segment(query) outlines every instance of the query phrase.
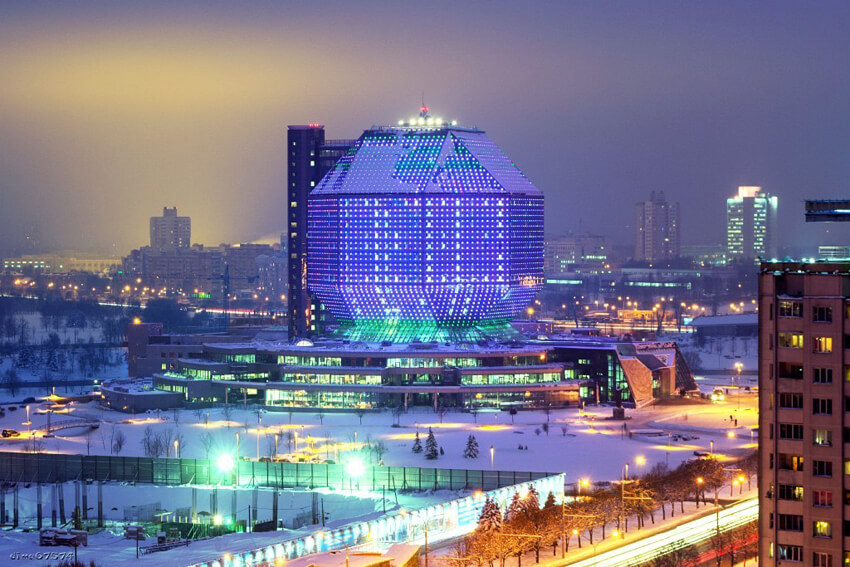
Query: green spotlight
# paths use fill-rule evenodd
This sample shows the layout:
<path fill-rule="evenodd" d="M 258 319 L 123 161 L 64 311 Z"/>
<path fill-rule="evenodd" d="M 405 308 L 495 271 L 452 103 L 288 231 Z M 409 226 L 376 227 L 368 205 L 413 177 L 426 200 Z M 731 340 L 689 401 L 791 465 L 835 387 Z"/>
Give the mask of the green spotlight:
<path fill-rule="evenodd" d="M 366 470 L 366 466 L 362 459 L 358 457 L 352 457 L 347 461 L 346 466 L 346 472 L 352 479 L 356 480 L 360 478 L 365 474 Z"/>
<path fill-rule="evenodd" d="M 234 459 L 230 454 L 225 453 L 218 456 L 216 460 L 216 464 L 219 471 L 223 473 L 230 473 L 233 469 L 235 464 Z"/>

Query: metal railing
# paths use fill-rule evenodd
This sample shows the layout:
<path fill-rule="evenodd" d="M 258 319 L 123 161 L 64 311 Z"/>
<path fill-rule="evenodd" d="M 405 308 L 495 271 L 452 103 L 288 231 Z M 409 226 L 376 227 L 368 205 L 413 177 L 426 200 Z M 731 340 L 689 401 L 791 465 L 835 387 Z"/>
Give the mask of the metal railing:
<path fill-rule="evenodd" d="M 354 477 L 344 464 L 287 463 L 282 462 L 230 461 L 228 466 L 219 467 L 215 460 L 109 456 L 90 456 L 57 454 L 0 452 L 0 482 L 50 483 L 80 480 L 128 482 L 167 485 L 223 485 L 278 488 L 354 488 L 366 490 L 432 490 L 443 489 L 492 490 L 550 476 L 556 473 L 410 467 L 370 466 Z"/>

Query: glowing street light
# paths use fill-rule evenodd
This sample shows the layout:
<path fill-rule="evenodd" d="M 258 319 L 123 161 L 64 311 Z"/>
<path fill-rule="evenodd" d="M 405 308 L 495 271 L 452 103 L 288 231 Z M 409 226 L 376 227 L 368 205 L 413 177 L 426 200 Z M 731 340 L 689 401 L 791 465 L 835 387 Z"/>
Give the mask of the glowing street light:
<path fill-rule="evenodd" d="M 494 470 L 494 461 L 495 449 L 493 445 L 491 445 L 490 449 L 491 469 L 492 470 Z"/>
<path fill-rule="evenodd" d="M 234 467 L 235 463 L 234 459 L 231 455 L 227 453 L 223 453 L 217 457 L 216 462 L 217 467 L 220 472 L 226 474 L 232 471 Z"/>
<path fill-rule="evenodd" d="M 179 453 L 179 440 L 175 439 L 173 443 L 174 447 L 175 458 L 180 458 Z"/>

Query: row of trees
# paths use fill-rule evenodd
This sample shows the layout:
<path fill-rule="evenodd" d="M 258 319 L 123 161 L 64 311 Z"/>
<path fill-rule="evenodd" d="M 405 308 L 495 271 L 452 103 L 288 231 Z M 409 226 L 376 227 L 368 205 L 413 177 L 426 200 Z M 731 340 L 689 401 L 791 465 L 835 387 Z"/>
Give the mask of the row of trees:
<path fill-rule="evenodd" d="M 706 503 L 709 493 L 713 501 L 715 492 L 729 482 L 751 481 L 757 470 L 757 458 L 753 456 L 738 462 L 736 466 L 724 468 L 715 458 L 702 458 L 686 462 L 671 471 L 663 464 L 657 465 L 643 477 L 624 480 L 621 484 L 575 496 L 562 507 L 555 504 L 554 495 L 549 494 L 543 507 L 539 506 L 539 496 L 531 489 L 523 498 L 516 494 L 503 515 L 495 502 L 488 500 L 483 508 L 476 531 L 459 544 L 453 559 L 460 564 L 472 562 L 478 565 L 492 565 L 497 561 L 503 566 L 506 558 L 515 554 L 520 561 L 523 554 L 533 550 L 538 562 L 541 548 L 551 546 L 554 555 L 565 534 L 567 539 L 562 543 L 568 551 L 572 537 L 580 548 L 583 541 L 593 544 L 595 531 L 600 530 L 604 539 L 611 529 L 624 533 L 628 531 L 630 517 L 639 529 L 645 526 L 648 519 L 653 525 L 659 512 L 662 519 L 685 511 L 684 501 L 693 501 L 699 506 Z M 723 538 L 724 545 L 728 544 L 728 538 Z"/>

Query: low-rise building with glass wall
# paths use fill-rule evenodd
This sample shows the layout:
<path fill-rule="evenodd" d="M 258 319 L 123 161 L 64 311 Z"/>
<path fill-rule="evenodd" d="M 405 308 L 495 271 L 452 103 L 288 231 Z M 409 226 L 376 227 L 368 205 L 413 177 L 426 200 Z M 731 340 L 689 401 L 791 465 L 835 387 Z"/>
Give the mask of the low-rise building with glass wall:
<path fill-rule="evenodd" d="M 660 398 L 696 389 L 692 375 L 674 343 L 635 343 L 594 338 L 514 342 L 507 344 L 474 344 L 448 345 L 440 343 L 379 344 L 352 343 L 336 340 L 302 341 L 295 345 L 275 343 L 205 344 L 200 356 L 178 360 L 176 369 L 153 376 L 157 389 L 183 393 L 186 403 L 246 403 L 285 408 L 373 409 L 418 406 L 466 409 L 555 408 L 614 401 L 644 405 Z"/>

